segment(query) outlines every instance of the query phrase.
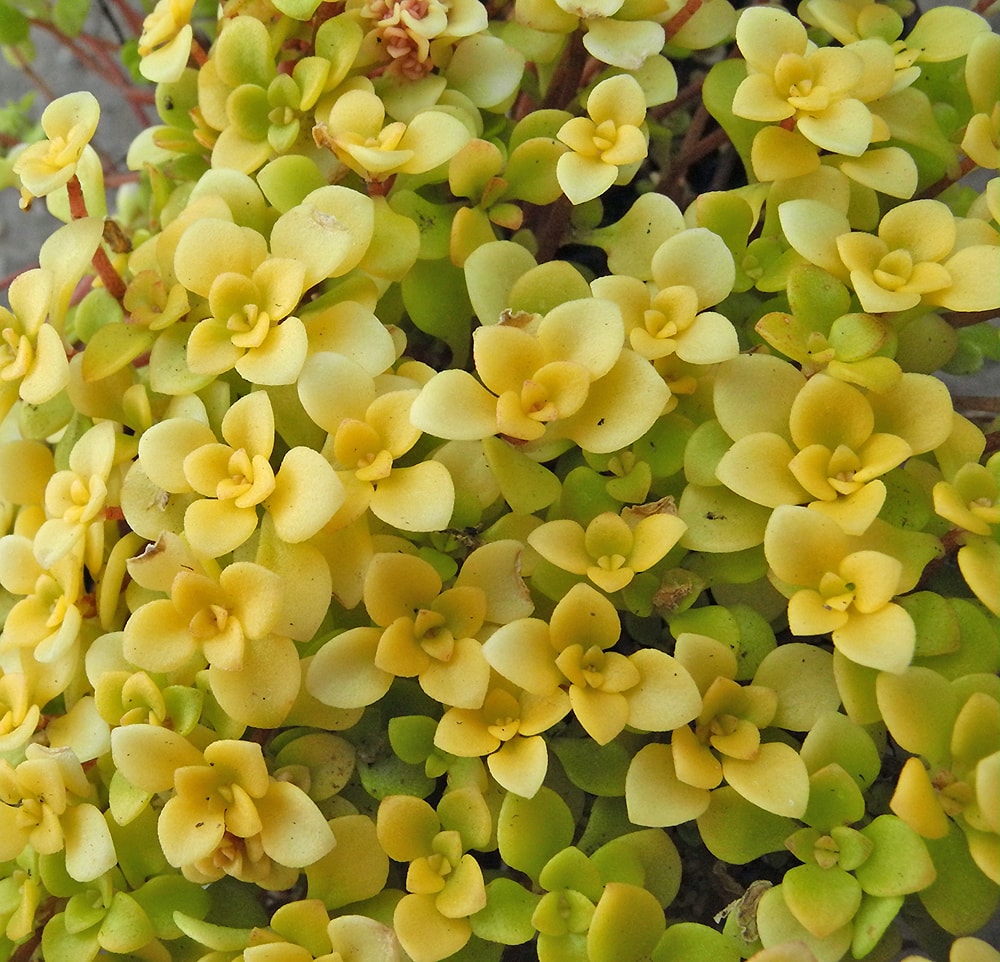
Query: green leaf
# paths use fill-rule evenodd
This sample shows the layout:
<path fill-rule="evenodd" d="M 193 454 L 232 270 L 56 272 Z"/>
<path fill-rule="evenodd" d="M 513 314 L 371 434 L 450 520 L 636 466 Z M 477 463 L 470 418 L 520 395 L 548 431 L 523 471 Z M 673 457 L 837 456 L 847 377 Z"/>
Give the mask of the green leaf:
<path fill-rule="evenodd" d="M 549 742 L 550 748 L 558 758 L 573 784 L 589 794 L 600 796 L 623 796 L 625 791 L 625 778 L 632 755 L 616 740 L 604 745 L 596 745 L 590 738 L 557 738 Z"/>
<path fill-rule="evenodd" d="M 620 836 L 633 832 L 635 826 L 630 822 L 624 798 L 615 796 L 599 796 L 595 798 L 588 817 L 586 826 L 578 844 L 583 851 L 590 854 L 609 841 Z"/>
<path fill-rule="evenodd" d="M 832 762 L 840 764 L 864 791 L 873 783 L 881 768 L 881 757 L 870 735 L 860 726 L 847 717 L 836 712 L 827 712 L 822 715 L 812 727 L 802 746 L 801 755 L 810 773 L 815 772 Z"/>
<path fill-rule="evenodd" d="M 112 952 L 125 953 L 137 950 L 148 944 L 154 937 L 154 929 L 148 916 L 135 898 L 124 892 L 116 892 L 112 898 L 111 904 L 99 930 L 99 940 L 102 948 Z"/>
<path fill-rule="evenodd" d="M 93 899 L 93 892 L 78 893 L 70 898 L 63 913 L 63 922 L 66 932 L 71 935 L 77 935 L 99 924 L 104 917 L 107 910 L 103 904 Z"/>
<path fill-rule="evenodd" d="M 803 819 L 807 824 L 827 833 L 835 826 L 850 825 L 863 818 L 865 811 L 865 801 L 858 784 L 842 766 L 833 762 L 810 775 L 810 792 L 808 805 Z"/>
<path fill-rule="evenodd" d="M 672 616 L 669 621 L 669 628 L 675 638 L 684 633 L 691 633 L 705 635 L 731 648 L 735 649 L 739 639 L 739 628 L 735 618 L 727 607 L 716 605 L 689 609 Z"/>
<path fill-rule="evenodd" d="M 855 870 L 855 875 L 866 893 L 878 897 L 892 897 L 909 894 L 926 888 L 935 880 L 936 872 L 923 839 L 901 819 L 893 815 L 881 815 L 860 831 L 874 843 L 872 854 Z"/>
<path fill-rule="evenodd" d="M 733 441 L 725 431 L 717 420 L 708 420 L 699 425 L 688 440 L 684 456 L 684 472 L 689 484 L 711 487 L 720 484 L 716 475 L 716 469 L 722 458 L 732 445 Z"/>
<path fill-rule="evenodd" d="M 186 935 L 204 947 L 221 952 L 238 952 L 247 946 L 252 929 L 239 929 L 208 922 L 190 916 L 180 911 L 174 911 L 174 921 L 178 928 Z"/>
<path fill-rule="evenodd" d="M 504 172 L 508 185 L 504 195 L 540 205 L 553 203 L 562 193 L 555 175 L 556 162 L 565 148 L 554 139 L 536 137 L 522 143 L 512 150 Z"/>
<path fill-rule="evenodd" d="M 537 265 L 530 251 L 511 241 L 496 241 L 479 246 L 465 261 L 464 268 L 469 297 L 475 314 L 485 326 L 499 323 L 502 312 L 508 308 L 510 291 L 518 278 Z"/>
<path fill-rule="evenodd" d="M 996 645 L 997 631 L 997 620 L 977 604 L 962 598 L 948 598 L 949 603 L 956 614 L 960 632 L 960 646 L 956 651 L 924 660 L 918 659 L 914 663 L 930 667 L 946 678 L 952 680 L 965 675 L 980 674 L 996 674 L 1000 666 L 1000 646 Z"/>
<path fill-rule="evenodd" d="M 473 933 L 488 942 L 506 945 L 522 944 L 530 940 L 535 933 L 531 918 L 541 896 L 529 891 L 512 879 L 500 877 L 486 884 L 487 906 L 470 917 Z"/>
<path fill-rule="evenodd" d="M 703 924 L 691 922 L 681 922 L 668 927 L 659 941 L 651 956 L 653 962 L 673 962 L 680 960 L 687 962 L 739 962 L 742 956 L 738 946 L 726 935 Z"/>
<path fill-rule="evenodd" d="M 931 885 L 920 892 L 918 897 L 937 924 L 954 935 L 971 935 L 987 924 L 1000 903 L 1000 888 L 980 871 L 971 857 L 964 834 L 956 825 L 952 824 L 948 835 L 940 839 L 926 839 L 925 843 L 937 873 L 937 878 Z"/>
<path fill-rule="evenodd" d="M 567 472 L 562 482 L 561 491 L 558 495 L 560 515 L 576 521 L 585 528 L 598 514 L 609 511 L 616 513 L 620 510 L 620 504 L 608 491 L 607 478 L 589 466 L 581 465 Z"/>
<path fill-rule="evenodd" d="M 423 260 L 440 260 L 449 256 L 451 228 L 452 220 L 460 204 L 436 204 L 411 191 L 399 191 L 393 193 L 389 199 L 389 205 L 397 213 L 410 219 L 417 225 L 420 235 L 420 248 L 419 257 Z"/>
<path fill-rule="evenodd" d="M 947 758 L 952 730 L 958 707 L 953 690 L 944 678 L 929 668 L 910 667 L 903 673 L 896 675 L 883 672 L 877 677 L 876 690 L 880 710 L 891 735 L 900 746 L 910 753 L 922 756 L 932 763 L 939 763 Z"/>
<path fill-rule="evenodd" d="M 797 266 L 790 271 L 786 289 L 791 313 L 808 318 L 813 330 L 826 334 L 834 321 L 849 311 L 851 298 L 847 287 L 822 268 L 809 264 Z"/>
<path fill-rule="evenodd" d="M 434 790 L 435 782 L 426 776 L 422 766 L 408 764 L 395 756 L 390 756 L 372 764 L 358 763 L 358 773 L 365 791 L 375 799 L 381 799 L 393 794 L 404 794 L 425 798 Z"/>
<path fill-rule="evenodd" d="M 641 885 L 658 900 L 661 906 L 665 908 L 673 902 L 680 889 L 682 870 L 680 854 L 668 834 L 656 828 L 626 833 L 606 843 L 592 855 L 591 860 L 599 869 L 605 882 L 628 881 L 628 875 L 634 873 L 636 868 L 641 868 Z"/>
<path fill-rule="evenodd" d="M 545 315 L 560 305 L 572 301 L 580 301 L 591 297 L 591 290 L 586 280 L 574 266 L 565 261 L 556 260 L 541 264 L 528 270 L 514 281 L 509 292 L 507 307 L 516 312 L 535 313 Z"/>
<path fill-rule="evenodd" d="M 28 18 L 19 10 L 3 2 L 0 6 L 0 44 L 14 46 L 29 39 L 30 25 Z"/>
<path fill-rule="evenodd" d="M 775 648 L 763 658 L 753 678 L 753 683 L 773 689 L 778 694 L 778 706 L 771 725 L 791 731 L 808 731 L 822 712 L 837 710 L 841 703 L 833 671 L 833 659 L 831 654 L 815 646 L 794 642 Z"/>
<path fill-rule="evenodd" d="M 52 10 L 52 20 L 55 27 L 66 37 L 75 38 L 81 33 L 91 6 L 88 0 L 56 0 Z"/>
<path fill-rule="evenodd" d="M 649 956 L 664 931 L 665 919 L 659 902 L 645 888 L 613 881 L 607 885 L 598 903 L 588 931 L 587 945 L 590 962 L 640 962 Z"/>
<path fill-rule="evenodd" d="M 662 243 L 685 228 L 683 218 L 675 203 L 664 195 L 657 192 L 649 192 L 639 196 L 626 214 L 613 224 L 579 233 L 576 239 L 580 242 L 600 247 L 608 254 L 608 265 L 612 273 L 629 275 L 642 280 L 652 280 L 652 258 Z"/>
<path fill-rule="evenodd" d="M 463 274 L 447 259 L 433 261 L 417 260 L 400 283 L 403 303 L 412 321 L 420 330 L 439 338 L 451 348 L 455 365 L 464 363 L 469 353 L 472 311 Z"/>
<path fill-rule="evenodd" d="M 878 515 L 879 519 L 899 528 L 917 531 L 924 530 L 934 517 L 933 504 L 929 493 L 911 473 L 902 467 L 889 471 L 880 478 L 886 489 L 886 499 Z M 921 638 L 921 629 L 917 626 L 917 653 L 931 640 L 927 637 Z M 904 596 L 898 600 L 904 607 L 909 596 Z"/>
<path fill-rule="evenodd" d="M 867 895 L 863 896 L 861 906 L 855 916 L 852 946 L 852 955 L 858 959 L 866 957 L 875 947 L 898 914 L 904 900 L 902 896 L 880 898 Z"/>
<path fill-rule="evenodd" d="M 772 652 L 776 650 L 777 644 L 774 632 L 768 620 L 750 605 L 736 603 L 726 606 L 738 625 L 739 637 L 735 650 L 738 661 L 738 668 L 735 678 L 739 681 L 746 681 L 752 678 L 765 658 Z M 786 728 L 791 727 L 775 718 L 771 723 L 776 727 Z"/>
<path fill-rule="evenodd" d="M 162 939 L 177 939 L 183 934 L 174 920 L 174 912 L 178 911 L 191 918 L 203 918 L 209 911 L 210 899 L 202 887 L 178 875 L 160 875 L 151 878 L 132 894 L 135 901 L 145 912 L 152 926 L 154 937 Z"/>
<path fill-rule="evenodd" d="M 688 530 L 680 541 L 681 545 L 692 550 L 715 553 L 740 551 L 762 544 L 771 509 L 751 502 L 720 486 L 711 487 L 689 484 L 683 491 L 678 507 L 678 514 L 688 525 Z"/>
<path fill-rule="evenodd" d="M 324 186 L 326 181 L 313 160 L 300 154 L 293 153 L 278 157 L 268 163 L 257 172 L 256 177 L 257 183 L 267 199 L 279 213 L 285 213 L 302 202 L 311 192 Z"/>
<path fill-rule="evenodd" d="M 560 497 L 560 483 L 555 474 L 543 465 L 529 458 L 512 445 L 498 438 L 487 438 L 482 441 L 485 458 L 504 498 L 515 513 L 528 515 L 546 508 Z"/>
<path fill-rule="evenodd" d="M 575 827 L 575 820 L 567 805 L 557 793 L 544 785 L 531 800 L 509 793 L 504 797 L 497 825 L 497 838 L 501 857 L 507 865 L 525 873 L 536 880 L 549 859 L 571 843 Z"/>
<path fill-rule="evenodd" d="M 424 763 L 429 755 L 435 751 L 434 742 L 434 735 L 437 725 L 435 720 L 426 716 L 397 716 L 388 721 L 388 734 L 391 747 L 397 756 L 408 764 L 417 765 Z"/>
<path fill-rule="evenodd" d="M 702 94 L 705 107 L 726 132 L 736 148 L 747 171 L 751 172 L 750 152 L 753 139 L 762 124 L 737 117 L 732 113 L 732 105 L 737 88 L 747 76 L 747 66 L 743 60 L 730 58 L 715 64 L 706 76 Z"/>
<path fill-rule="evenodd" d="M 132 786 L 132 791 L 140 792 L 144 801 L 140 813 L 126 824 L 121 826 L 114 818 L 109 820 L 109 826 L 119 859 L 118 867 L 132 888 L 138 889 L 145 880 L 171 870 L 157 840 L 157 812 L 146 804 L 149 796 Z M 113 787 L 120 774 L 116 772 L 112 779 Z M 121 783 L 129 785 L 122 777 Z"/>
<path fill-rule="evenodd" d="M 959 343 L 959 336 L 955 329 L 937 313 L 926 313 L 908 322 L 898 330 L 898 340 L 894 357 L 904 371 L 926 374 L 932 374 L 941 368 L 946 366 L 955 353 Z"/>
<path fill-rule="evenodd" d="M 922 591 L 901 597 L 898 602 L 910 615 L 914 622 L 916 629 L 915 657 L 925 657 L 949 653 L 958 649 L 961 641 L 961 637 L 957 613 L 949 600 L 934 592 Z"/>
<path fill-rule="evenodd" d="M 814 864 L 805 864 L 796 867 L 785 873 L 781 884 L 786 905 L 799 922 L 815 937 L 823 939 L 849 923 L 857 912 L 862 900 L 861 887 L 853 876 L 836 866 L 826 869 Z"/>
<path fill-rule="evenodd" d="M 785 840 L 795 829 L 795 823 L 792 819 L 765 811 L 747 800 L 730 786 L 722 786 L 712 792 L 709 808 L 696 821 L 703 841 L 710 852 L 727 863 L 738 865 L 745 864 L 768 853 L 782 851 Z"/>
<path fill-rule="evenodd" d="M 840 962 L 850 945 L 852 936 L 852 926 L 846 925 L 822 939 L 817 938 L 804 927 L 788 908 L 784 898 L 783 885 L 778 885 L 764 891 L 758 904 L 756 918 L 761 940 L 765 946 L 775 946 L 787 942 L 801 941 L 813 954 L 818 962 Z"/>
<path fill-rule="evenodd" d="M 91 338 L 84 352 L 82 366 L 84 381 L 97 381 L 106 378 L 125 367 L 142 354 L 150 349 L 156 337 L 155 333 L 144 327 L 125 323 L 111 323 L 98 328 Z"/>
<path fill-rule="evenodd" d="M 329 823 L 337 842 L 333 849 L 320 859 L 305 869 L 309 898 L 320 898 L 328 910 L 335 910 L 351 903 L 377 896 L 385 887 L 389 870 L 389 861 L 378 841 L 375 824 L 367 815 L 351 814 L 332 819 Z"/>
<path fill-rule="evenodd" d="M 47 962 L 88 962 L 97 955 L 99 948 L 97 926 L 72 935 L 67 931 L 65 913 L 60 913 L 52 918 L 44 927 L 41 944 L 43 955 Z"/>
<path fill-rule="evenodd" d="M 604 882 L 597 867 L 580 849 L 574 846 L 567 846 L 549 859 L 540 872 L 538 882 L 541 887 L 548 891 L 569 890 L 579 892 L 595 904 L 601 896 Z"/>
<path fill-rule="evenodd" d="M 180 395 L 191 394 L 204 388 L 214 380 L 213 375 L 202 375 L 191 372 L 186 363 L 186 342 L 193 325 L 186 323 L 177 323 L 161 332 L 152 347 L 149 366 L 151 388 L 158 393 L 170 395 Z"/>

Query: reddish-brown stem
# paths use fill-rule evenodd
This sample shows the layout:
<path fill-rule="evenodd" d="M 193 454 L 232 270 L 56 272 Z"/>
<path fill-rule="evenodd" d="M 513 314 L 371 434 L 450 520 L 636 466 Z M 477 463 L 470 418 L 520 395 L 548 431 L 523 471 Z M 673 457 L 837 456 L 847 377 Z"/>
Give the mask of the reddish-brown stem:
<path fill-rule="evenodd" d="M 74 57 L 88 70 L 99 76 L 105 74 L 102 69 L 75 40 L 61 33 L 55 25 L 46 21 L 32 19 L 31 24 L 51 34 L 62 44 L 73 53 Z"/>
<path fill-rule="evenodd" d="M 70 213 L 73 220 L 88 217 L 88 212 L 80 183 L 78 178 L 74 173 L 67 185 L 67 189 Z"/>
<path fill-rule="evenodd" d="M 513 119 L 518 122 L 535 109 L 535 100 L 522 88 L 515 102 L 512 112 Z M 535 68 L 531 62 L 526 65 L 526 72 Z"/>
<path fill-rule="evenodd" d="M 684 7 L 667 22 L 664 26 L 665 41 L 669 42 L 686 24 L 702 5 L 705 0 L 687 0 Z"/>
<path fill-rule="evenodd" d="M 125 285 L 121 277 L 112 265 L 104 248 L 99 245 L 92 258 L 92 265 L 106 288 L 119 303 L 123 302 L 125 291 Z M 89 216 L 79 179 L 74 175 L 67 184 L 67 191 L 71 216 L 74 220 Z"/>
<path fill-rule="evenodd" d="M 389 193 L 393 186 L 396 178 L 396 174 L 391 174 L 383 179 L 371 179 L 366 181 L 367 190 L 370 197 L 384 197 Z"/>
<path fill-rule="evenodd" d="M 192 39 L 191 46 L 191 57 L 200 68 L 206 64 L 208 60 L 208 56 L 206 52 L 199 42 L 196 39 Z"/>
<path fill-rule="evenodd" d="M 725 130 L 720 128 L 707 135 L 698 142 L 685 157 L 685 171 L 694 163 L 702 159 L 717 150 L 728 142 L 728 135 Z"/>
<path fill-rule="evenodd" d="M 989 412 L 995 414 L 1000 414 L 1000 397 L 988 396 L 973 396 L 955 395 L 953 399 L 954 406 L 958 409 L 965 411 Z"/>
<path fill-rule="evenodd" d="M 105 186 L 111 188 L 116 188 L 128 183 L 135 183 L 139 181 L 140 177 L 140 173 L 136 171 L 120 172 L 110 173 L 105 175 Z"/>
<path fill-rule="evenodd" d="M 81 40 L 91 48 L 95 56 L 106 66 L 102 69 L 98 68 L 101 75 L 114 85 L 117 91 L 128 103 L 140 127 L 147 127 L 149 120 L 142 108 L 141 102 L 151 102 L 146 92 L 137 90 L 130 80 L 123 72 L 120 64 L 115 57 L 110 55 L 108 50 L 101 41 L 88 35 L 82 35 Z M 141 97 L 134 96 L 141 93 Z"/>
<path fill-rule="evenodd" d="M 587 53 L 583 43 L 582 31 L 577 31 L 571 37 L 565 51 L 561 62 L 544 97 L 541 105 L 541 109 L 565 109 L 579 91 L 581 78 L 587 59 Z"/>
<path fill-rule="evenodd" d="M 670 169 L 657 186 L 657 191 L 672 197 L 693 163 L 703 158 L 726 142 L 728 136 L 720 129 L 704 137 L 704 131 L 711 118 L 704 104 L 699 104 L 692 117 L 690 124 Z"/>
<path fill-rule="evenodd" d="M 997 309 L 992 309 L 988 310 L 963 312 L 948 312 L 942 314 L 943 319 L 952 327 L 957 329 L 959 328 L 968 327 L 997 318 L 1000 313 Z"/>
<path fill-rule="evenodd" d="M 674 99 L 652 111 L 651 114 L 658 119 L 662 118 L 694 101 L 700 96 L 704 82 L 704 75 L 700 75 L 680 90 Z"/>
<path fill-rule="evenodd" d="M 959 172 L 954 176 L 947 174 L 938 181 L 928 187 L 918 195 L 918 199 L 924 199 L 933 198 L 939 195 L 946 189 L 976 168 L 977 164 L 969 156 L 963 156 L 959 165 Z"/>
<path fill-rule="evenodd" d="M 77 39 L 66 37 L 52 24 L 42 20 L 30 20 L 31 24 L 51 34 L 68 49 L 84 68 L 95 75 L 103 77 L 116 88 L 129 103 L 140 125 L 144 126 L 148 125 L 148 119 L 138 105 L 138 101 L 130 95 L 135 88 L 111 52 L 117 49 L 114 45 L 109 45 L 97 38 L 85 33 Z M 31 71 L 30 66 L 22 61 L 21 66 L 24 71 L 36 84 L 49 100 L 55 99 L 55 94 Z"/>
<path fill-rule="evenodd" d="M 567 197 L 562 196 L 556 202 L 540 208 L 534 208 L 537 215 L 537 222 L 532 225 L 538 248 L 536 257 L 539 263 L 543 263 L 552 259 L 564 240 L 566 228 L 569 219 L 570 203 Z"/>
<path fill-rule="evenodd" d="M 996 0 L 977 0 L 977 1 L 972 8 L 974 12 L 978 13 L 985 16 L 987 11 L 993 4 Z"/>

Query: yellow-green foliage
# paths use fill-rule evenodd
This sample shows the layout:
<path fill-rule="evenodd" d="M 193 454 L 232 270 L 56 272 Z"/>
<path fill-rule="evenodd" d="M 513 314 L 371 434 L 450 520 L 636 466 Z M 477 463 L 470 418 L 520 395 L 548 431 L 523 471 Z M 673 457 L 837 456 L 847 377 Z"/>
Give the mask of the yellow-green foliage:
<path fill-rule="evenodd" d="M 806 0 L 798 11 L 707 2 L 319 0 L 161 0 L 135 25 L 139 75 L 155 83 L 159 120 L 128 151 L 133 183 L 109 197 L 93 139 L 102 108 L 90 93 L 69 94 L 46 107 L 36 139 L 0 159 L 0 175 L 61 220 L 31 268 L 10 281 L 0 324 L 0 960 L 182 962 L 636 962 L 889 960 L 901 950 L 900 917 L 953 962 L 997 962 L 996 951 L 972 937 L 1000 901 L 1000 574 L 997 425 L 971 421 L 934 371 L 967 371 L 1000 353 L 994 329 L 976 322 L 1000 309 L 1000 188 L 995 177 L 980 194 L 955 184 L 969 169 L 997 169 L 1000 42 L 981 13 L 946 6 L 909 20 L 902 2 Z M 23 58 L 28 19 L 0 3 L 0 40 Z"/>

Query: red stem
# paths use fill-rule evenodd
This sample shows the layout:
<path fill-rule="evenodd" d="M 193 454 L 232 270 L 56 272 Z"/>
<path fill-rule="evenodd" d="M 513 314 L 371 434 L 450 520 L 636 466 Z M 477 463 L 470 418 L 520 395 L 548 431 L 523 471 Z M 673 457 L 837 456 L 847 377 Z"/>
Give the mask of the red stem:
<path fill-rule="evenodd" d="M 674 99 L 651 111 L 652 116 L 661 119 L 692 101 L 696 100 L 701 94 L 705 77 L 702 75 L 693 80 L 680 90 Z"/>
<path fill-rule="evenodd" d="M 119 303 L 123 302 L 125 291 L 125 285 L 121 277 L 116 271 L 103 247 L 99 244 L 92 258 L 92 265 L 106 288 Z M 74 220 L 88 216 L 86 204 L 78 177 L 74 175 L 67 184 L 67 190 L 71 215 Z"/>
<path fill-rule="evenodd" d="M 199 68 L 205 65 L 208 61 L 208 56 L 206 52 L 199 42 L 195 39 L 192 39 L 191 46 L 191 57 L 195 62 Z"/>
<path fill-rule="evenodd" d="M 577 31 L 570 38 L 555 76 L 552 80 L 541 104 L 541 109 L 565 109 L 579 91 L 581 78 L 587 61 L 587 53 L 583 43 L 582 31 Z"/>
<path fill-rule="evenodd" d="M 946 189 L 976 168 L 978 164 L 967 156 L 963 156 L 959 165 L 959 172 L 956 176 L 946 175 L 938 181 L 926 188 L 916 199 L 924 199 L 933 198 L 939 195 Z"/>
<path fill-rule="evenodd" d="M 948 312 L 942 314 L 943 319 L 952 327 L 956 329 L 975 325 L 985 321 L 994 320 L 998 315 L 998 309 L 990 309 L 986 310 L 965 312 Z"/>
<path fill-rule="evenodd" d="M 704 0 L 687 0 L 684 7 L 664 25 L 664 30 L 666 41 L 669 42 L 686 24 L 699 9 L 703 4 Z"/>

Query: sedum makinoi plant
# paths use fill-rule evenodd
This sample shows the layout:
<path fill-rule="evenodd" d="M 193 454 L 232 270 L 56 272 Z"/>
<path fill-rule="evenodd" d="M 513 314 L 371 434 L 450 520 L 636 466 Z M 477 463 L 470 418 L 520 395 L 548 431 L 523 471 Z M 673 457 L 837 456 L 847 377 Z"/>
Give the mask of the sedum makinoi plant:
<path fill-rule="evenodd" d="M 103 108 L 88 91 L 58 97 L 4 142 L 0 181 L 58 218 L 32 269 L 7 280 L 0 332 L 0 958 L 17 962 L 443 962 L 842 962 L 996 962 L 997 951 L 976 935 L 1000 904 L 1000 438 L 995 400 L 954 396 L 935 372 L 967 373 L 1000 356 L 994 318 L 1000 311 L 1000 45 L 993 4 L 914 10 L 906 0 L 806 0 L 796 8 L 715 0 L 479 3 L 474 0 L 162 0 L 142 6 L 107 5 L 125 45 L 118 88 L 145 120 L 116 179 L 94 146 Z M 49 29 L 79 51 L 90 42 L 77 4 L 0 4 L 0 43 L 30 71 L 32 29 Z"/>

